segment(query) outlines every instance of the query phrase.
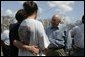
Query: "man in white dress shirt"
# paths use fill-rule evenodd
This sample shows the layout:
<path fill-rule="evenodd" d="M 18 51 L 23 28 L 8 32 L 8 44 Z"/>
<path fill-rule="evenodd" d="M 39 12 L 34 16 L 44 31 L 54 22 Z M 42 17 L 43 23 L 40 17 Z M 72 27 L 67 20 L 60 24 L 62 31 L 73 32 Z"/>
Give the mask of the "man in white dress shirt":
<path fill-rule="evenodd" d="M 74 52 L 73 56 L 84 56 L 84 15 L 82 18 L 82 24 L 73 28 L 71 31 L 71 35 L 73 38 L 73 39 L 74 45 L 73 43 Z"/>
<path fill-rule="evenodd" d="M 10 56 L 10 47 L 9 34 L 9 30 L 4 30 L 1 34 L 1 42 L 3 54 L 3 56 Z"/>
<path fill-rule="evenodd" d="M 47 48 L 50 43 L 48 38 L 46 34 L 43 26 L 41 22 L 37 20 L 36 21 L 37 12 L 38 8 L 36 3 L 29 1 L 31 2 L 27 1 L 29 2 L 25 2 L 23 5 L 24 9 L 26 12 L 28 16 L 24 21 L 21 22 L 23 23 L 21 23 L 18 31 L 20 39 L 21 42 L 27 45 L 33 45 L 37 46 L 40 50 L 39 54 L 33 55 L 34 54 L 25 50 L 19 49 L 19 54 L 17 55 L 22 56 L 39 56 L 37 55 L 41 56 L 45 56 L 44 50 Z"/>

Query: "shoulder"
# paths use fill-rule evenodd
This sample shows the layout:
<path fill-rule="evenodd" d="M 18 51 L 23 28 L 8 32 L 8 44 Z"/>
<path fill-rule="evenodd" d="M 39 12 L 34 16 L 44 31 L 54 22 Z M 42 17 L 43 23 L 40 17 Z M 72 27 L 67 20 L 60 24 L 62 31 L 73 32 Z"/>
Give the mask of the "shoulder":
<path fill-rule="evenodd" d="M 44 27 L 41 21 L 35 20 L 36 25 L 39 27 Z"/>
<path fill-rule="evenodd" d="M 75 30 L 79 28 L 79 26 L 76 26 L 71 29 L 74 30 Z"/>
<path fill-rule="evenodd" d="M 38 20 L 35 20 L 36 22 L 37 23 L 41 25 L 42 25 L 42 22 Z"/>
<path fill-rule="evenodd" d="M 13 23 L 15 24 L 10 24 L 10 29 L 13 28 L 17 27 L 19 24 L 17 23 Z"/>
<path fill-rule="evenodd" d="M 9 34 L 9 30 L 6 30 L 2 33 L 5 34 Z"/>
<path fill-rule="evenodd" d="M 2 34 L 1 32 L 1 38 L 7 37 L 9 34 L 9 30 L 5 30 Z"/>
<path fill-rule="evenodd" d="M 46 33 L 48 34 L 50 34 L 48 33 L 52 31 L 51 27 L 49 27 L 45 29 Z"/>
<path fill-rule="evenodd" d="M 70 32 L 75 33 L 78 31 L 79 27 L 80 26 L 77 26 L 73 27 L 70 31 Z"/>
<path fill-rule="evenodd" d="M 20 25 L 19 23 L 14 23 L 16 24 L 11 24 L 9 30 L 10 28 L 10 32 L 13 33 L 18 30 L 18 29 Z"/>
<path fill-rule="evenodd" d="M 26 25 L 28 23 L 27 20 L 23 20 L 20 25 L 21 26 Z"/>
<path fill-rule="evenodd" d="M 26 26 L 30 24 L 34 24 L 35 23 L 34 20 L 30 19 L 25 19 L 25 21 L 24 19 L 20 25 L 21 26 Z"/>
<path fill-rule="evenodd" d="M 79 25 L 79 28 L 84 28 L 84 24 L 80 24 L 82 25 Z"/>

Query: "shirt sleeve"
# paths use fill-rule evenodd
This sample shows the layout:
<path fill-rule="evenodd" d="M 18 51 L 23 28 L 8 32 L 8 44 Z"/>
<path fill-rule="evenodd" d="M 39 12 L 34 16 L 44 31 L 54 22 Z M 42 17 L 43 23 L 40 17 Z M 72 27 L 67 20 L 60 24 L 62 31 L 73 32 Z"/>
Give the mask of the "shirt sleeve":
<path fill-rule="evenodd" d="M 12 45 L 14 40 L 19 40 L 18 33 L 18 28 L 17 24 L 11 24 L 9 30 L 10 28 L 9 36 L 10 42 Z"/>
<path fill-rule="evenodd" d="M 77 28 L 76 30 L 77 26 L 75 27 L 70 30 L 71 35 L 72 39 L 76 33 Z"/>
<path fill-rule="evenodd" d="M 9 39 L 9 33 L 6 31 L 4 31 L 1 35 L 1 40 L 4 41 L 8 39 Z"/>
<path fill-rule="evenodd" d="M 5 36 L 2 32 L 1 36 L 1 40 L 4 41 L 5 37 Z"/>
<path fill-rule="evenodd" d="M 39 41 L 38 40 L 40 48 L 43 50 L 48 47 L 50 43 L 48 38 L 46 34 L 43 26 L 41 22 L 39 25 L 41 26 L 38 26 L 38 30 L 36 31 L 38 31 Z"/>
<path fill-rule="evenodd" d="M 66 49 L 71 49 L 72 47 L 72 40 L 70 31 L 68 31 L 67 34 L 66 40 L 67 38 L 66 43 Z"/>
<path fill-rule="evenodd" d="M 53 47 L 57 48 L 55 47 L 59 48 L 64 47 L 64 41 L 60 40 L 56 40 L 56 39 L 49 38 L 49 39 L 51 43 L 49 46 L 49 48 Z"/>
<path fill-rule="evenodd" d="M 21 42 L 25 44 L 29 45 L 30 41 L 30 36 L 31 32 L 30 31 L 30 27 L 28 26 L 20 26 L 18 31 L 20 39 Z"/>
<path fill-rule="evenodd" d="M 77 27 L 78 26 L 75 27 L 70 30 L 69 30 L 67 39 L 66 48 L 67 49 L 71 49 L 73 44 L 75 43 L 73 43 L 74 35 L 75 37 L 77 30 L 76 32 L 77 28 L 76 30 Z"/>
<path fill-rule="evenodd" d="M 10 27 L 9 38 L 10 36 L 10 41 L 14 41 L 12 40 L 16 39 L 15 36 L 16 32 L 15 34 L 15 29 L 13 24 L 11 24 Z"/>

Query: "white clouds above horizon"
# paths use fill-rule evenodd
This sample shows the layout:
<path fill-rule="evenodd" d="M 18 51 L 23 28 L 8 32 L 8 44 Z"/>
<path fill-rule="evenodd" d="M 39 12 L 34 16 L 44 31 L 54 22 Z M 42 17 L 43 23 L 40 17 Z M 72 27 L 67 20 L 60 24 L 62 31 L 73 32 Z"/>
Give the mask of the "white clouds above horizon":
<path fill-rule="evenodd" d="M 57 14 L 57 13 L 62 15 L 68 16 L 68 17 L 66 17 L 67 19 L 71 19 L 72 22 L 72 20 L 74 21 L 81 18 L 81 15 L 85 14 L 83 12 L 84 12 L 84 10 L 83 7 L 85 6 L 83 5 L 84 3 L 83 1 L 33 1 L 36 2 L 39 7 L 39 10 L 38 11 L 39 11 L 39 15 L 38 15 L 38 18 L 40 16 L 41 18 L 44 18 L 44 19 L 47 18 L 47 19 L 50 19 L 52 17 L 53 14 Z M 12 15 L 15 16 L 15 14 L 17 10 L 22 8 L 22 5 L 25 1 L 11 1 L 10 3 L 9 1 L 3 1 L 3 2 L 1 1 L 1 15 L 11 15 L 12 16 Z M 10 12 L 12 12 L 10 13 Z M 70 17 L 68 18 L 68 17 Z M 52 8 L 52 9 L 51 8 Z M 12 14 L 11 14 L 12 13 Z"/>
<path fill-rule="evenodd" d="M 1 17 L 3 14 L 3 7 L 1 7 Z"/>
<path fill-rule="evenodd" d="M 70 24 L 74 23 L 75 22 L 71 20 L 71 17 L 67 16 L 63 16 L 62 22 L 67 25 Z"/>
<path fill-rule="evenodd" d="M 27 1 L 19 1 L 19 3 L 23 4 L 23 3 Z M 37 1 L 33 1 L 36 3 L 37 3 Z"/>
<path fill-rule="evenodd" d="M 1 12 L 3 9 L 3 7 L 1 7 Z"/>
<path fill-rule="evenodd" d="M 9 16 L 14 17 L 14 12 L 10 9 L 4 10 L 4 8 L 1 12 L 1 16 Z"/>
<path fill-rule="evenodd" d="M 39 9 L 39 13 L 42 13 L 43 10 L 40 6 Z"/>
<path fill-rule="evenodd" d="M 73 6 L 74 2 L 75 1 L 48 1 L 48 5 L 51 7 L 56 7 L 57 10 L 57 8 L 61 9 L 66 12 L 74 10 L 73 9 L 72 4 Z"/>
<path fill-rule="evenodd" d="M 8 15 L 12 15 L 13 14 L 12 10 L 8 9 L 6 11 L 7 16 Z"/>
<path fill-rule="evenodd" d="M 19 1 L 19 3 L 23 4 L 23 3 L 27 1 Z"/>

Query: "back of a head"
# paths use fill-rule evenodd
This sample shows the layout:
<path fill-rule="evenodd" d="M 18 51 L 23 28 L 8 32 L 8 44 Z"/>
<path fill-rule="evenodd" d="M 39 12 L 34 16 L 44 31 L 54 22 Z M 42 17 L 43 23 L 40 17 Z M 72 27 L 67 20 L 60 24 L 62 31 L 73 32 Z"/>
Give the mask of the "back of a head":
<path fill-rule="evenodd" d="M 58 26 L 61 21 L 60 15 L 53 15 L 51 22 L 52 26 Z"/>
<path fill-rule="evenodd" d="M 22 9 L 18 10 L 15 16 L 16 20 L 20 23 L 25 19 L 27 18 L 27 16 L 24 10 L 25 9 Z"/>
<path fill-rule="evenodd" d="M 26 1 L 23 5 L 24 10 L 25 10 L 28 15 L 29 16 L 36 12 L 37 14 L 38 7 L 36 3 L 32 1 Z"/>
<path fill-rule="evenodd" d="M 84 14 L 82 18 L 82 23 L 84 23 Z"/>
<path fill-rule="evenodd" d="M 61 16 L 57 14 L 53 15 L 52 19 L 55 19 L 60 21 L 61 23 Z"/>

